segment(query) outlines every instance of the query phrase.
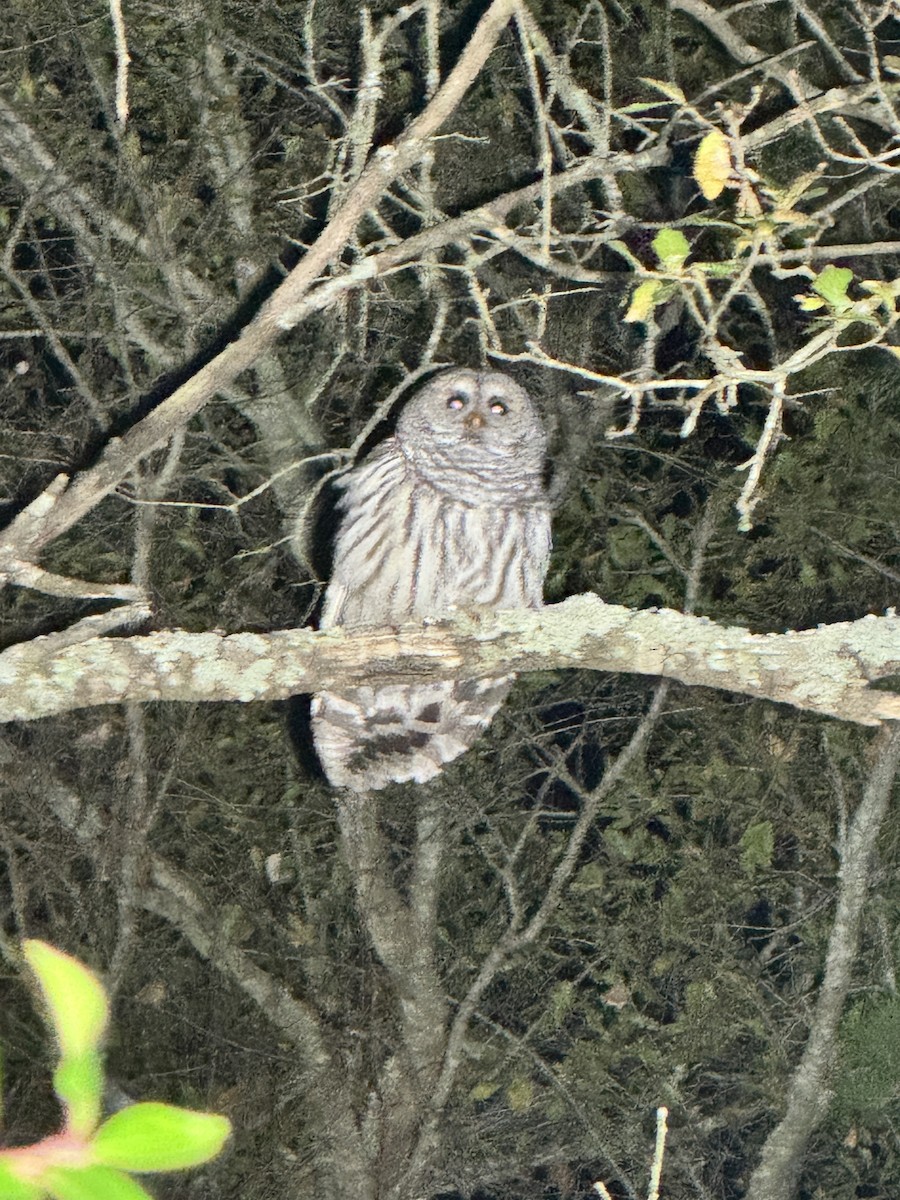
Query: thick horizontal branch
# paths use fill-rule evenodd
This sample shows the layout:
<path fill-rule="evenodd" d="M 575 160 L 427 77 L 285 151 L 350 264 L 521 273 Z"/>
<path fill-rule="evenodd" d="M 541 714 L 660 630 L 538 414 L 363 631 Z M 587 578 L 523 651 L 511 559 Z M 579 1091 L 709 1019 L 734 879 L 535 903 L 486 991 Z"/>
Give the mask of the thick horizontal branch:
<path fill-rule="evenodd" d="M 893 613 L 804 631 L 761 635 L 668 610 L 636 611 L 604 603 L 595 595 L 582 595 L 537 611 L 508 611 L 480 619 L 464 614 L 452 622 L 355 632 L 297 630 L 241 634 L 169 632 L 122 638 L 93 637 L 68 645 L 61 634 L 14 646 L 0 655 L 0 721 L 27 720 L 88 706 L 130 701 L 268 701 L 345 682 L 402 682 L 440 677 L 467 678 L 536 670 L 575 668 L 663 676 L 686 684 L 720 688 L 868 725 L 900 719 L 900 695 L 868 686 L 875 681 L 900 674 L 900 617 Z"/>

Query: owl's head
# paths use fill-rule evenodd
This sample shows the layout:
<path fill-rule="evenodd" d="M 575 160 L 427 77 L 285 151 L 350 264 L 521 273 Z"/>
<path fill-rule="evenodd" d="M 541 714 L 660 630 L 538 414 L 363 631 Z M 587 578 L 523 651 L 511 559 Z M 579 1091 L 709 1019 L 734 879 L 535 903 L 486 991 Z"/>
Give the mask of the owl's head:
<path fill-rule="evenodd" d="M 417 471 L 435 485 L 461 499 L 469 499 L 467 488 L 479 487 L 484 498 L 513 504 L 542 497 L 546 439 L 539 413 L 526 391 L 509 377 L 498 371 L 455 368 L 433 378 L 405 407 L 396 425 L 396 438 Z"/>

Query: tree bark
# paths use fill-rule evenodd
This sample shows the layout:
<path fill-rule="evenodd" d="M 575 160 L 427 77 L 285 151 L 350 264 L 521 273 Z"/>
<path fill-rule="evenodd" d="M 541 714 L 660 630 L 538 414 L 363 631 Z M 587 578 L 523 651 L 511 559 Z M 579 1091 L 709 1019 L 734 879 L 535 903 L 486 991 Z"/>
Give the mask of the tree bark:
<path fill-rule="evenodd" d="M 131 701 L 269 701 L 338 684 L 380 681 L 407 682 L 432 678 L 474 678 L 522 671 L 573 668 L 660 676 L 687 684 L 719 688 L 871 726 L 900 719 L 900 694 L 870 687 L 873 682 L 900 673 L 900 617 L 892 613 L 800 631 L 761 635 L 670 610 L 634 611 L 587 593 L 537 611 L 509 611 L 482 618 L 463 615 L 451 622 L 348 633 L 338 628 L 320 632 L 304 629 L 258 633 L 165 631 L 143 636 L 87 639 L 73 644 L 73 630 L 13 646 L 0 655 L 0 721 L 28 720 L 89 706 Z"/>

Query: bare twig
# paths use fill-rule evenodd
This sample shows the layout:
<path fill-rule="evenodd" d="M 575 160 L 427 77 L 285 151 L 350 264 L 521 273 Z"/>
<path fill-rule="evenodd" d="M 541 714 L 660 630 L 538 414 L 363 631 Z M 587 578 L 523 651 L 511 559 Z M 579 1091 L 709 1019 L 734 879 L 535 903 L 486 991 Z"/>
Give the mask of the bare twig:
<path fill-rule="evenodd" d="M 122 128 L 126 124 L 129 112 L 128 91 L 128 70 L 131 60 L 128 50 L 125 23 L 122 11 L 121 0 L 109 0 L 111 17 L 115 36 L 116 56 L 116 117 Z"/>

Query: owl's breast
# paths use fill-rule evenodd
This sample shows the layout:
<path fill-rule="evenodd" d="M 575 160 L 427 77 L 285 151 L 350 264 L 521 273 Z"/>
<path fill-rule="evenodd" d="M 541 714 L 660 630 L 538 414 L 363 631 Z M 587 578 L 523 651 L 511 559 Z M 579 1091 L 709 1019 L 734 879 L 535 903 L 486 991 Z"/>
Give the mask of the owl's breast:
<path fill-rule="evenodd" d="M 395 624 L 408 619 L 446 616 L 456 609 L 484 607 L 497 608 L 540 607 L 550 548 L 550 511 L 542 503 L 507 509 L 493 504 L 474 504 L 457 500 L 409 473 L 391 478 L 391 486 L 369 494 L 363 504 L 362 488 L 351 486 L 347 493 L 346 515 L 335 546 L 335 563 L 321 622 L 322 626 Z"/>
<path fill-rule="evenodd" d="M 414 610 L 417 615 L 438 615 L 452 608 L 480 607 L 499 608 L 538 607 L 542 601 L 542 586 L 550 550 L 549 513 L 541 506 L 511 509 L 487 505 L 472 505 L 450 500 L 440 495 L 431 512 L 423 513 L 419 532 L 421 551 L 417 559 L 418 593 Z"/>

